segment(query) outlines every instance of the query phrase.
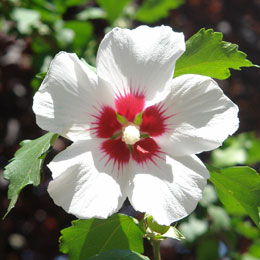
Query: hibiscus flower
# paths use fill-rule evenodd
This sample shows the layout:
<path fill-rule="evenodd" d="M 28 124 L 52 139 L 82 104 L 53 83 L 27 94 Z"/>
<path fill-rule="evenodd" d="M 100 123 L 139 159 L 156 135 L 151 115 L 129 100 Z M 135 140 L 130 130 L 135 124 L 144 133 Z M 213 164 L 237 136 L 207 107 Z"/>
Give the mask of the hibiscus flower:
<path fill-rule="evenodd" d="M 37 124 L 43 129 L 57 133 L 73 141 L 68 148 L 56 156 L 48 166 L 52 172 L 53 180 L 49 183 L 48 192 L 56 204 L 79 218 L 105 218 L 118 211 L 127 197 L 135 210 L 150 214 L 160 224 L 168 224 L 183 218 L 192 212 L 201 198 L 203 189 L 206 185 L 209 174 L 205 166 L 195 154 L 214 149 L 220 146 L 225 139 L 238 129 L 238 107 L 225 96 L 215 81 L 208 77 L 197 75 L 183 75 L 173 79 L 175 63 L 185 50 L 184 34 L 175 32 L 168 26 L 154 27 L 141 26 L 133 30 L 115 28 L 105 36 L 99 47 L 96 60 L 97 72 L 95 73 L 74 54 L 62 52 L 56 55 L 44 80 L 34 98 L 33 109 L 36 115 Z"/>

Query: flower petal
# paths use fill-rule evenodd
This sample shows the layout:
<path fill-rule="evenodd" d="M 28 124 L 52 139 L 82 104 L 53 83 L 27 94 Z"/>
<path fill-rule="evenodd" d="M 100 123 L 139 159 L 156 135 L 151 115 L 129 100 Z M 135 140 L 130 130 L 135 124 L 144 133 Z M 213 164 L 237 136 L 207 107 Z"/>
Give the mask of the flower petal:
<path fill-rule="evenodd" d="M 105 167 L 107 163 L 111 163 L 113 164 L 113 168 L 118 170 L 119 171 L 125 167 L 128 163 L 130 159 L 130 151 L 126 144 L 123 142 L 121 138 L 117 139 L 109 139 L 103 142 L 101 146 L 101 151 L 105 154 L 106 158 L 106 162 Z"/>
<path fill-rule="evenodd" d="M 141 26 L 133 30 L 116 28 L 106 35 L 100 45 L 97 56 L 97 72 L 98 76 L 113 84 L 114 92 L 119 95 L 131 90 L 135 93 L 144 94 L 147 101 L 160 97 L 168 82 L 172 78 L 176 60 L 181 56 L 185 49 L 184 34 L 173 32 L 171 28 L 166 26 L 151 28 L 147 26 Z"/>
<path fill-rule="evenodd" d="M 52 172 L 53 179 L 49 184 L 48 191 L 55 203 L 63 208 L 63 209 L 79 218 L 93 218 L 91 217 L 105 218 L 119 210 L 126 198 L 124 193 L 127 175 L 125 172 L 121 172 L 113 171 L 113 167 L 109 167 L 112 165 L 105 165 L 106 161 L 101 159 L 100 144 L 99 140 L 94 139 L 75 142 L 64 151 L 57 155 L 54 159 L 48 166 Z"/>
<path fill-rule="evenodd" d="M 58 133 L 72 140 L 83 139 L 89 138 L 90 133 L 87 129 L 91 128 L 90 122 L 94 118 L 90 115 L 95 112 L 94 105 L 97 105 L 97 97 L 99 102 L 103 104 L 109 98 L 109 94 L 105 93 L 101 83 L 97 88 L 97 78 L 96 74 L 80 61 L 76 55 L 63 52 L 59 52 L 55 57 L 51 64 L 50 68 L 40 88 L 34 97 L 33 109 L 36 115 L 36 119 L 37 123 L 42 129 Z"/>
<path fill-rule="evenodd" d="M 195 155 L 191 156 L 173 158 L 166 156 L 165 160 L 157 159 L 157 166 L 151 163 L 149 166 L 145 167 L 133 161 L 129 167 L 129 173 L 131 173 L 131 182 L 128 196 L 132 205 L 136 210 L 150 214 L 159 224 L 167 225 L 185 217 L 193 211 L 202 196 L 202 191 L 206 184 L 209 174 L 206 168 L 200 160 Z"/>
<path fill-rule="evenodd" d="M 159 136 L 165 133 L 167 130 L 166 120 L 169 119 L 164 115 L 165 111 L 166 110 L 162 107 L 161 103 L 157 103 L 157 104 L 148 107 L 143 111 L 142 118 L 142 122 L 140 127 L 140 131 L 142 132 L 146 132 L 151 136 Z"/>
<path fill-rule="evenodd" d="M 156 141 L 163 151 L 174 156 L 180 156 L 198 153 L 211 150 L 219 147 L 226 138 L 237 130 L 239 123 L 238 116 L 238 108 L 231 100 L 226 97 L 215 81 L 208 77 L 196 75 L 184 75 L 172 80 L 172 91 L 163 102 L 166 109 L 168 132 L 161 136 L 155 137 Z"/>
<path fill-rule="evenodd" d="M 99 111 L 97 115 L 93 115 L 93 116 L 96 120 L 92 123 L 93 126 L 92 129 L 98 138 L 108 138 L 112 137 L 114 133 L 122 128 L 122 125 L 118 122 L 115 110 L 112 108 L 108 106 L 102 106 Z"/>
<path fill-rule="evenodd" d="M 156 158 L 160 158 L 160 156 L 161 152 L 159 147 L 156 143 L 152 138 L 144 138 L 139 141 L 133 146 L 132 157 L 138 164 L 151 163 L 151 162 L 155 164 L 156 166 Z"/>

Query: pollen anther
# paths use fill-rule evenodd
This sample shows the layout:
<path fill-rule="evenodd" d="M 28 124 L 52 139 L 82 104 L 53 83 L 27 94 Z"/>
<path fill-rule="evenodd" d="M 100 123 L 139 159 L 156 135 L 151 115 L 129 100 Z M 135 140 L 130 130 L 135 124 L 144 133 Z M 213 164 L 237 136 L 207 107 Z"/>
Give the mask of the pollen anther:
<path fill-rule="evenodd" d="M 139 127 L 131 124 L 123 128 L 122 134 L 123 133 L 122 137 L 122 141 L 129 145 L 133 145 L 140 140 L 140 134 Z"/>

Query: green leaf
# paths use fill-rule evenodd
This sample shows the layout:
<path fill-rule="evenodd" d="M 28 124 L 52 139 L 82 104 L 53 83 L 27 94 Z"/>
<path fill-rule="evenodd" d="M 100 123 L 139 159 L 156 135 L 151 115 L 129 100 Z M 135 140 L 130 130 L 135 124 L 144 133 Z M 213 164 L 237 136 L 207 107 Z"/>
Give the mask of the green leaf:
<path fill-rule="evenodd" d="M 253 66 L 258 67 L 260 66 L 253 65 L 250 61 L 246 59 L 246 54 L 238 50 L 238 46 L 236 44 L 232 44 L 228 42 L 222 41 L 223 35 L 219 32 L 215 32 L 211 29 L 205 30 L 204 28 L 190 38 L 186 43 L 186 50 L 182 56 L 177 60 L 176 65 L 174 76 L 175 77 L 185 74 L 198 74 L 207 76 L 212 77 L 218 79 L 227 79 L 230 75 L 230 68 L 240 70 L 240 67 L 249 67 Z"/>
<path fill-rule="evenodd" d="M 37 78 L 43 80 L 45 77 L 47 73 L 48 72 L 40 72 L 42 73 L 38 73 L 34 76 Z"/>
<path fill-rule="evenodd" d="M 156 222 L 151 215 L 148 215 L 146 218 L 145 216 L 146 222 L 151 231 L 153 231 L 160 234 L 164 234 L 169 230 L 170 226 L 165 225 L 161 225 Z"/>
<path fill-rule="evenodd" d="M 128 250 L 119 249 L 116 249 L 112 250 L 106 251 L 96 256 L 90 258 L 89 260 L 127 260 L 149 260 L 149 258 L 138 253 Z"/>
<path fill-rule="evenodd" d="M 108 20 L 109 20 L 111 24 L 119 17 L 124 8 L 130 1 L 131 0 L 119 0 L 121 1 L 115 0 L 97 0 L 97 3 L 106 11 Z"/>
<path fill-rule="evenodd" d="M 185 238 L 183 234 L 175 227 L 170 226 L 170 227 L 167 232 L 162 235 L 162 238 L 171 238 L 179 240 L 184 240 Z"/>
<path fill-rule="evenodd" d="M 253 169 L 248 167 L 236 167 L 228 168 L 220 170 L 212 167 L 208 167 L 211 175 L 210 180 L 214 184 L 218 194 L 221 201 L 224 205 L 227 211 L 232 214 L 248 214 L 252 219 L 256 225 L 260 228 L 259 221 L 260 221 L 259 212 L 258 208 L 260 207 L 260 177 L 258 173 Z"/>
<path fill-rule="evenodd" d="M 242 217 L 233 217 L 231 221 L 232 221 L 232 225 L 238 233 L 242 234 L 245 237 L 249 239 L 254 240 L 258 238 L 259 236 L 259 232 L 258 228 L 254 226 L 251 222 L 252 221 L 247 220 L 245 221 L 240 218 Z"/>
<path fill-rule="evenodd" d="M 8 199 L 11 200 L 7 211 L 4 217 L 5 218 L 6 216 L 15 205 L 19 195 L 20 191 L 26 186 L 30 184 L 37 186 L 40 184 L 41 174 L 40 175 L 42 165 L 44 161 L 46 155 L 50 147 L 54 142 L 57 139 L 58 135 L 53 133 L 48 133 L 43 136 L 37 139 L 33 140 L 26 140 L 20 143 L 21 147 L 15 154 L 13 159 L 11 161 L 6 167 L 3 175 L 4 179 L 11 181 L 8 188 Z"/>
<path fill-rule="evenodd" d="M 142 229 L 145 234 L 145 236 L 150 238 L 154 240 L 163 240 L 169 238 L 178 239 L 176 240 L 181 240 L 185 239 L 185 238 L 177 228 L 172 226 L 162 225 L 158 224 L 153 218 L 152 216 L 146 213 L 144 219 L 139 224 L 140 228 Z"/>
<path fill-rule="evenodd" d="M 119 214 L 115 214 L 106 219 L 100 219 L 78 220 L 72 222 L 72 226 L 61 231 L 62 235 L 60 239 L 61 244 L 60 247 L 62 253 L 69 254 L 69 260 L 84 260 L 97 254 L 113 249 L 125 249 L 132 250 L 139 253 L 143 253 L 143 234 L 140 228 L 136 224 L 134 219 L 125 215 Z"/>
<path fill-rule="evenodd" d="M 169 10 L 178 8 L 178 7 L 184 3 L 184 0 L 159 0 L 161 1 L 155 0 L 145 0 L 142 5 L 137 11 L 135 18 L 136 19 L 142 22 L 148 23 L 152 23 L 157 21 L 160 19 L 168 16 Z"/>

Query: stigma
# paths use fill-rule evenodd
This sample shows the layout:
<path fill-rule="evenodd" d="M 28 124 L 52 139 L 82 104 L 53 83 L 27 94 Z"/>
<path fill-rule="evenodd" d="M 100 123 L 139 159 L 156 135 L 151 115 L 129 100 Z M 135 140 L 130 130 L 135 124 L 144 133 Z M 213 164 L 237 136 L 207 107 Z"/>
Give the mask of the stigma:
<path fill-rule="evenodd" d="M 140 140 L 140 134 L 139 127 L 133 124 L 132 124 L 123 128 L 122 135 L 122 141 L 123 141 L 128 145 L 133 145 Z"/>

